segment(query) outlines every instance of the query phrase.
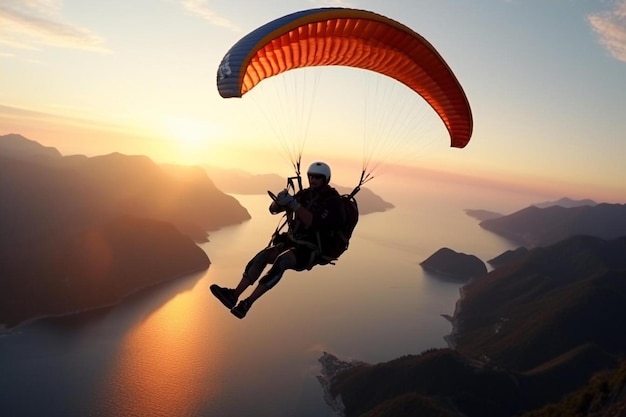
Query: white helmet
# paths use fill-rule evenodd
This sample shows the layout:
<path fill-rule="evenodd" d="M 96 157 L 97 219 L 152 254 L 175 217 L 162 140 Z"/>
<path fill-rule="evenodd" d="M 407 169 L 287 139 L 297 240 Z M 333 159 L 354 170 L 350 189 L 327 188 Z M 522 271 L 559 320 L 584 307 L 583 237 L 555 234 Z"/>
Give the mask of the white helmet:
<path fill-rule="evenodd" d="M 324 175 L 325 179 L 326 179 L 326 183 L 330 183 L 331 174 L 331 170 L 329 166 L 325 163 L 323 162 L 313 162 L 309 167 L 307 171 L 307 175 L 314 174 Z"/>

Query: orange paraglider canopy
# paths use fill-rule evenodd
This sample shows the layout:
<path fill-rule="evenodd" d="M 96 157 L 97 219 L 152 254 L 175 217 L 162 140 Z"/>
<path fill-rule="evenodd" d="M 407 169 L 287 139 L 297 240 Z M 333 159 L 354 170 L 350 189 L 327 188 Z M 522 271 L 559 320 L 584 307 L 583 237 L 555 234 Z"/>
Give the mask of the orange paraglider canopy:
<path fill-rule="evenodd" d="M 250 33 L 233 46 L 223 59 L 218 70 L 217 85 L 222 97 L 241 97 L 264 79 L 295 68 L 338 65 L 365 69 L 389 76 L 406 85 L 424 98 L 440 117 L 450 134 L 451 146 L 462 148 L 469 142 L 473 127 L 471 110 L 466 96 L 460 84 L 447 64 L 431 44 L 411 29 L 396 21 L 369 11 L 341 8 L 322 8 L 297 12 L 275 20 Z"/>

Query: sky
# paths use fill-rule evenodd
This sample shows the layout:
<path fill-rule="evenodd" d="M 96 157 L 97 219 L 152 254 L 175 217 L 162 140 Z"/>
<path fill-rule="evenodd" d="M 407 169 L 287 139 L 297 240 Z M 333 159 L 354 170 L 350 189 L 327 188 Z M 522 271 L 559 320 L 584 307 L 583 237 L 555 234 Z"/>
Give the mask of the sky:
<path fill-rule="evenodd" d="M 217 67 L 230 47 L 249 32 L 269 21 L 295 11 L 322 6 L 342 6 L 374 11 L 407 25 L 432 43 L 455 73 L 471 104 L 474 122 L 473 138 L 465 149 L 452 149 L 439 121 L 426 113 L 424 145 L 413 139 L 403 142 L 398 160 L 389 159 L 389 166 L 400 162 L 410 168 L 387 171 L 410 178 L 427 177 L 523 192 L 530 190 L 552 197 L 592 198 L 599 202 L 626 203 L 626 0 L 362 0 L 340 1 L 282 0 L 267 2 L 240 0 L 221 2 L 213 0 L 3 0 L 0 4 L 0 134 L 17 133 L 46 146 L 55 147 L 64 154 L 100 155 L 115 152 L 147 155 L 159 163 L 224 165 L 256 173 L 292 174 L 290 163 L 281 150 L 289 139 L 277 139 L 276 126 L 286 125 L 289 117 L 275 109 L 279 103 L 266 92 L 239 99 L 222 99 L 215 86 Z M 352 113 L 363 106 L 353 72 L 338 70 L 322 77 L 319 95 L 311 104 L 303 164 L 316 159 L 330 160 L 337 168 L 362 157 L 363 120 Z"/>

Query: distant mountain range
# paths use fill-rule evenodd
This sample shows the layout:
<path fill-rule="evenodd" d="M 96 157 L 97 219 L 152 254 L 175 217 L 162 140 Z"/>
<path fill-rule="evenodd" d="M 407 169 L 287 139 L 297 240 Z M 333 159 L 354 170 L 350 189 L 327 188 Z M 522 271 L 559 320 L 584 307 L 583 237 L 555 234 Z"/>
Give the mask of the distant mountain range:
<path fill-rule="evenodd" d="M 0 136 L 0 155 L 5 161 L 3 165 L 5 170 L 15 170 L 9 173 L 11 181 L 2 191 L 12 203 L 14 209 L 18 203 L 29 204 L 36 200 L 50 203 L 46 210 L 61 210 L 72 209 L 79 218 L 72 218 L 73 222 L 79 221 L 81 216 L 92 216 L 107 213 L 120 213 L 162 220 L 172 223 L 183 232 L 200 241 L 205 240 L 207 231 L 242 222 L 250 218 L 248 212 L 234 198 L 223 193 L 215 186 L 202 169 L 195 167 L 171 166 L 159 166 L 145 156 L 129 156 L 116 153 L 101 156 L 87 157 L 82 155 L 62 156 L 56 149 L 42 146 L 19 135 Z"/>
<path fill-rule="evenodd" d="M 538 203 L 532 205 L 539 208 L 545 208 L 553 206 L 560 206 L 565 208 L 569 208 L 585 206 L 594 206 L 598 204 L 594 200 L 588 199 L 576 200 L 566 197 L 560 199 L 555 201 L 550 201 Z"/>
<path fill-rule="evenodd" d="M 205 241 L 207 231 L 248 220 L 250 215 L 235 199 L 218 190 L 200 168 L 160 167 L 145 157 L 114 154 L 89 158 L 81 155 L 63 156 L 56 149 L 43 146 L 19 135 L 0 136 L 0 280 L 0 324 L 11 326 L 38 316 L 62 314 L 114 303 L 138 289 L 191 272 L 206 269 L 210 263 L 208 257 L 192 240 Z"/>
<path fill-rule="evenodd" d="M 479 224 L 483 228 L 529 248 L 553 244 L 568 237 L 576 235 L 585 235 L 594 236 L 606 239 L 612 239 L 626 235 L 626 204 L 604 204 L 575 206 L 570 208 L 557 205 L 548 206 L 544 208 L 531 206 L 509 215 L 484 220 Z"/>
<path fill-rule="evenodd" d="M 589 199 L 578 200 L 574 200 L 567 197 L 564 197 L 556 201 L 549 201 L 540 203 L 532 204 L 533 207 L 544 208 L 555 206 L 567 208 L 586 206 L 594 206 L 598 204 L 594 201 Z M 503 217 L 503 214 L 482 209 L 466 209 L 465 213 L 481 221 Z"/>

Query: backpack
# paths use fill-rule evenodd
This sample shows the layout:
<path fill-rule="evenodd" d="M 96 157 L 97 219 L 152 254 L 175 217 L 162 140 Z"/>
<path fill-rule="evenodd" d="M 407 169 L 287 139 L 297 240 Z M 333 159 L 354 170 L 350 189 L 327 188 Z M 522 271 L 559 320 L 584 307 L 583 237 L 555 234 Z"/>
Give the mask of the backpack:
<path fill-rule="evenodd" d="M 354 196 L 348 195 L 342 195 L 341 199 L 343 203 L 346 217 L 346 221 L 344 227 L 342 228 L 342 232 L 346 241 L 346 248 L 347 248 L 349 241 L 358 222 L 359 218 L 359 211 L 357 202 Z"/>
<path fill-rule="evenodd" d="M 359 211 L 357 202 L 353 195 L 349 195 L 345 194 L 340 196 L 341 201 L 345 212 L 345 221 L 342 227 L 335 235 L 335 240 L 333 243 L 332 248 L 326 248 L 325 255 L 336 259 L 344 252 L 348 249 L 349 241 L 358 222 L 359 218 Z"/>

